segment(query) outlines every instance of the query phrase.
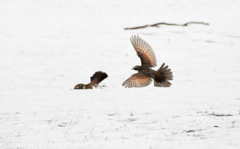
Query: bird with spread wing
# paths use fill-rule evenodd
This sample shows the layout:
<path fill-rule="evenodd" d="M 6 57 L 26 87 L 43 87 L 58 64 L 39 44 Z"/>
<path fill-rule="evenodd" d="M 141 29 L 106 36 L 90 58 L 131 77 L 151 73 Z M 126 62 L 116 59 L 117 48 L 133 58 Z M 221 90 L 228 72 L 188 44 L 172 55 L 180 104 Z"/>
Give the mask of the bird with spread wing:
<path fill-rule="evenodd" d="M 157 87 L 170 87 L 171 85 L 170 81 L 168 80 L 173 80 L 173 76 L 171 70 L 163 63 L 162 65 L 157 71 L 150 68 L 157 66 L 157 63 L 155 55 L 150 45 L 138 36 L 134 35 L 130 40 L 137 54 L 141 61 L 141 66 L 136 66 L 132 69 L 137 71 L 139 72 L 132 75 L 132 76 L 122 83 L 122 85 L 129 88 L 134 87 L 144 87 L 149 85 L 152 81 L 152 78 L 154 81 L 154 86 Z"/>

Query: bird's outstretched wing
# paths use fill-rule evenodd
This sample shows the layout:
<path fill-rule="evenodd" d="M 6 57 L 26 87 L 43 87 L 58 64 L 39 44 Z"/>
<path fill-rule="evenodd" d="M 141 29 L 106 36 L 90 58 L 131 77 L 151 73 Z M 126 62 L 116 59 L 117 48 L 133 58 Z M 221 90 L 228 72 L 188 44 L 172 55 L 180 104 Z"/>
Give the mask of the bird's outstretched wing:
<path fill-rule="evenodd" d="M 134 35 L 134 36 L 131 37 L 133 38 L 130 38 L 132 44 L 137 53 L 138 56 L 140 57 L 142 65 L 149 65 L 149 67 L 152 67 L 157 66 L 157 63 L 155 55 L 150 45 L 138 36 Z"/>
<path fill-rule="evenodd" d="M 137 74 L 133 74 L 132 76 L 122 83 L 122 85 L 126 87 L 126 88 L 137 87 L 143 87 L 147 86 L 151 83 L 152 79 L 149 77 L 141 73 L 135 73 Z"/>

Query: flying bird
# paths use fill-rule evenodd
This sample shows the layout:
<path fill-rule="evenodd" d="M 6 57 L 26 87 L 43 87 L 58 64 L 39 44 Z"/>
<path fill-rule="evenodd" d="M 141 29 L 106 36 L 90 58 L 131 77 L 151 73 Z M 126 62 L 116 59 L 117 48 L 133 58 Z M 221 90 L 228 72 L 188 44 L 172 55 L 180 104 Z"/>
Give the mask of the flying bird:
<path fill-rule="evenodd" d="M 151 67 L 153 67 L 157 66 L 157 63 L 155 55 L 153 50 L 149 44 L 138 36 L 134 35 L 130 39 L 133 46 L 137 54 L 141 61 L 141 66 L 136 66 L 131 69 L 135 70 L 139 72 L 132 75 L 132 76 L 122 83 L 122 85 L 129 88 L 134 87 L 143 87 L 148 86 L 154 79 L 154 86 L 157 87 L 170 87 L 171 85 L 170 81 L 168 80 L 173 80 L 173 76 L 171 70 L 163 63 L 159 69 L 155 70 L 151 69 Z"/>
<path fill-rule="evenodd" d="M 73 88 L 76 89 L 93 89 L 93 85 L 95 87 L 97 87 L 98 84 L 106 78 L 109 76 L 104 72 L 100 71 L 98 71 L 94 73 L 92 77 L 90 77 L 91 81 L 90 83 L 85 85 L 86 84 L 78 84 Z"/>

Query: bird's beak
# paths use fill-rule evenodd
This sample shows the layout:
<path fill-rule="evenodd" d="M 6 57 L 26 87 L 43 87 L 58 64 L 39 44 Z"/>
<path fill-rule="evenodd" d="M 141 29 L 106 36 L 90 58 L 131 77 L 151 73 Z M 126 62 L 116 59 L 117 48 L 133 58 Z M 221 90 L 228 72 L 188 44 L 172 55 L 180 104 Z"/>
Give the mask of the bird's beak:
<path fill-rule="evenodd" d="M 133 68 L 130 70 L 135 70 Z"/>

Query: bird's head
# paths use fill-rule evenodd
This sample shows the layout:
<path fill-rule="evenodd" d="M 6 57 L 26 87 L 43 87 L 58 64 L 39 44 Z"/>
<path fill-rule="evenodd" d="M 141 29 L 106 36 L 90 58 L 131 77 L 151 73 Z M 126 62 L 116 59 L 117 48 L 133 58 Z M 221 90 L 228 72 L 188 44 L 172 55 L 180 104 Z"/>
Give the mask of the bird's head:
<path fill-rule="evenodd" d="M 76 89 L 85 89 L 85 85 L 83 84 L 78 84 L 73 88 Z"/>
<path fill-rule="evenodd" d="M 135 66 L 131 69 L 134 70 L 139 71 L 140 67 L 141 66 Z"/>

